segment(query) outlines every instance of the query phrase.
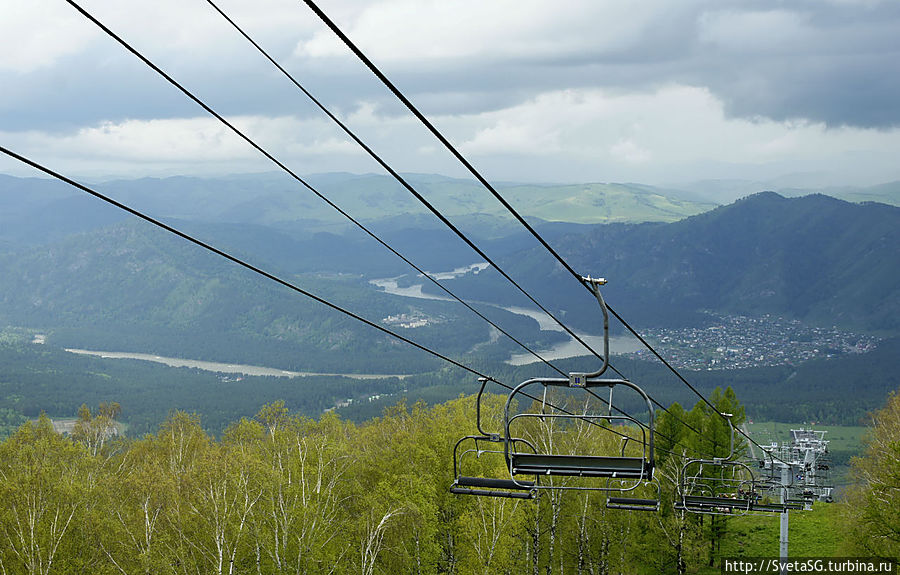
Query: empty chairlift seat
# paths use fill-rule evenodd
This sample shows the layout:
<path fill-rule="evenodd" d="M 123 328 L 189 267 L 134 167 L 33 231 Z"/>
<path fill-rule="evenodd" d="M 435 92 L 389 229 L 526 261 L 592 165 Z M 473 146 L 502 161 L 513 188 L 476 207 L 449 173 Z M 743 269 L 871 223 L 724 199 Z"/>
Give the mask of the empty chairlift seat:
<path fill-rule="evenodd" d="M 578 455 L 511 453 L 511 467 L 514 475 L 521 474 L 570 476 L 633 479 L 646 479 L 652 472 L 649 462 L 642 457 Z"/>
<path fill-rule="evenodd" d="M 612 509 L 631 511 L 648 511 L 655 512 L 659 511 L 660 505 L 660 486 L 656 479 L 647 482 L 641 487 L 639 496 L 633 492 L 607 496 L 606 507 Z M 641 497 L 649 493 L 654 497 Z"/>

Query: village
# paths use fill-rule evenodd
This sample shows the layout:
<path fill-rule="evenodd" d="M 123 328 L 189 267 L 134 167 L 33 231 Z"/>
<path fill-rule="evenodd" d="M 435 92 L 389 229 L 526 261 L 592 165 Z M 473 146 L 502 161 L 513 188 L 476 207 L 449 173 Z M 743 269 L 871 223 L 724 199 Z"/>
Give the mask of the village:
<path fill-rule="evenodd" d="M 766 315 L 756 318 L 734 315 L 713 314 L 712 325 L 701 328 L 668 329 L 664 328 L 649 328 L 642 331 L 642 335 L 653 342 L 670 363 L 679 368 L 694 369 L 741 369 L 755 367 L 798 364 L 812 359 L 832 357 L 836 355 L 865 353 L 874 349 L 879 341 L 877 337 L 828 328 L 810 326 L 797 321 Z M 634 358 L 651 360 L 656 359 L 644 349 L 626 355 Z"/>

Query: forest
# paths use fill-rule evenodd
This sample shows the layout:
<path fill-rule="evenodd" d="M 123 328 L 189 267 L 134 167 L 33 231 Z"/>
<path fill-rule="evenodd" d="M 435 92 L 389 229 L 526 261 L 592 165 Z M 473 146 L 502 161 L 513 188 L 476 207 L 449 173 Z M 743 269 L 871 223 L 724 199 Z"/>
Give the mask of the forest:
<path fill-rule="evenodd" d="M 23 425 L 0 446 L 0 573 L 364 573 L 549 573 L 694 573 L 718 567 L 731 518 L 690 514 L 673 509 L 675 478 L 687 452 L 727 454 L 728 426 L 703 402 L 686 411 L 676 404 L 659 416 L 656 472 L 661 506 L 658 513 L 608 509 L 604 491 L 546 489 L 534 501 L 455 495 L 448 489 L 454 478 L 453 445 L 461 436 L 474 432 L 474 397 L 466 396 L 435 406 L 396 404 L 377 418 L 356 425 L 330 412 L 316 419 L 293 414 L 279 400 L 265 405 L 255 416 L 232 423 L 219 440 L 207 435 L 198 416 L 174 411 L 155 433 L 139 438 L 114 438 L 105 432 L 118 413 L 118 405 L 105 403 L 93 411 L 83 405 L 71 436 L 55 434 L 45 416 Z M 897 514 L 900 468 L 900 397 L 894 395 L 874 419 L 878 433 L 871 436 L 866 453 L 856 463 L 858 483 L 840 520 L 847 536 L 825 555 L 897 557 L 900 552 Z M 601 425 L 554 426 L 536 417 L 525 436 L 536 442 L 575 443 L 619 449 L 620 438 Z M 744 411 L 733 391 L 717 389 L 710 398 L 717 411 L 729 410 L 739 424 Z M 484 396 L 482 422 L 488 428 L 498 428 L 503 397 Z M 507 472 L 502 458 L 486 453 L 476 460 L 477 472 L 500 477 Z M 555 478 L 555 487 L 572 486 L 584 479 Z M 653 490 L 640 487 L 635 496 L 655 496 Z"/>

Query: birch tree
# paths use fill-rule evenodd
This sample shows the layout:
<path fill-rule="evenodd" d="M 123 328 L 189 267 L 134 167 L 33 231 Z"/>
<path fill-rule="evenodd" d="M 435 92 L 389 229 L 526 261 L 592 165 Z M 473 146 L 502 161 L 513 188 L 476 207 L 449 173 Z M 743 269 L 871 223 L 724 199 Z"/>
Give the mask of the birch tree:
<path fill-rule="evenodd" d="M 336 540 L 342 531 L 343 510 L 347 491 L 343 484 L 349 461 L 347 453 L 347 426 L 334 415 L 324 415 L 319 422 L 289 415 L 281 401 L 264 407 L 257 416 L 266 431 L 259 445 L 261 461 L 267 472 L 260 499 L 254 514 L 254 536 L 260 552 L 278 573 L 329 573 L 335 570 L 343 552 Z"/>
<path fill-rule="evenodd" d="M 65 558 L 60 556 L 59 551 L 83 511 L 89 496 L 88 486 L 93 460 L 85 451 L 54 431 L 48 418 L 43 414 L 37 423 L 25 423 L 16 433 L 0 446 L 0 533 L 0 573 L 24 572 L 30 575 L 47 575 L 52 572 L 64 572 Z"/>
<path fill-rule="evenodd" d="M 886 406 L 872 415 L 869 431 L 865 437 L 863 454 L 851 462 L 856 483 L 850 492 L 844 508 L 851 529 L 847 544 L 868 554 L 886 558 L 900 558 L 900 394 L 894 393 L 889 398 Z"/>
<path fill-rule="evenodd" d="M 164 528 L 165 521 L 171 513 L 177 495 L 174 478 L 168 473 L 159 449 L 152 438 L 131 443 L 108 467 L 100 482 L 100 494 L 97 511 L 98 527 L 102 530 L 97 543 L 104 556 L 117 572 L 123 575 L 160 573 L 166 571 L 166 566 L 172 563 L 171 542 L 166 539 L 170 536 Z"/>

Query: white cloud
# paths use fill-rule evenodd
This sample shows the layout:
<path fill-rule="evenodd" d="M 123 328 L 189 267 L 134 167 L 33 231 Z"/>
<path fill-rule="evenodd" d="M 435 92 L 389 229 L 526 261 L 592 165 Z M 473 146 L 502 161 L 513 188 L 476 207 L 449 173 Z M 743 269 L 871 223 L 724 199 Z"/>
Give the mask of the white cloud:
<path fill-rule="evenodd" d="M 704 88 L 679 85 L 669 85 L 650 92 L 622 94 L 593 89 L 547 93 L 519 106 L 462 120 L 466 125 L 483 126 L 463 146 L 463 152 L 480 158 L 487 164 L 491 156 L 509 153 L 540 157 L 543 161 L 531 159 L 521 165 L 522 174 L 565 173 L 559 166 L 568 165 L 572 174 L 593 169 L 600 179 L 657 182 L 675 178 L 685 167 L 706 164 L 724 164 L 736 166 L 778 166 L 783 170 L 785 162 L 827 171 L 838 169 L 862 177 L 845 159 L 863 151 L 875 159 L 884 157 L 887 150 L 900 149 L 900 130 L 884 131 L 854 128 L 828 129 L 821 123 L 799 122 L 753 121 L 727 117 L 720 101 Z M 882 177 L 891 178 L 889 171 L 878 175 L 870 174 L 866 179 Z"/>
<path fill-rule="evenodd" d="M 82 50 L 94 35 L 94 31 L 84 25 L 84 19 L 71 9 L 51 0 L 31 0 L 19 2 L 4 2 L 0 10 L 0 70 L 9 70 L 20 73 L 26 73 L 53 65 L 59 58 Z"/>
<path fill-rule="evenodd" d="M 279 169 L 232 131 L 213 118 L 200 117 L 160 120 L 128 120 L 121 122 L 108 122 L 80 129 L 73 133 L 63 135 L 34 131 L 14 133 L 0 131 L 0 138 L 18 152 L 55 170 L 72 170 L 74 174 L 95 175 L 139 176 L 149 174 L 202 174 L 248 172 Z M 358 157 L 361 153 L 356 145 L 334 135 L 327 121 L 305 121 L 290 117 L 243 116 L 232 119 L 232 124 L 290 167 L 292 161 L 306 161 L 318 157 Z"/>
<path fill-rule="evenodd" d="M 78 0 L 79 5 L 151 59 L 177 57 L 174 62 L 188 67 L 233 64 L 236 57 L 255 57 L 231 26 L 205 2 L 185 2 L 181 0 L 127 1 L 111 0 Z M 28 72 L 52 65 L 62 57 L 83 54 L 91 45 L 115 57 L 130 57 L 97 27 L 65 2 L 53 0 L 16 0 L 0 4 L 0 69 Z M 234 0 L 218 0 L 217 4 L 240 25 L 272 45 L 290 44 L 298 34 L 310 34 L 322 26 L 301 6 L 286 0 L 256 0 L 251 3 Z"/>
<path fill-rule="evenodd" d="M 588 180 L 658 182 L 680 178 L 687 167 L 726 165 L 764 171 L 770 165 L 784 171 L 786 164 L 807 170 L 842 171 L 860 178 L 867 169 L 866 181 L 890 174 L 873 172 L 871 167 L 890 162 L 891 151 L 900 149 L 900 130 L 882 131 L 853 128 L 827 129 L 822 123 L 754 121 L 726 117 L 721 102 L 704 88 L 671 85 L 640 93 L 616 93 L 595 89 L 569 90 L 545 93 L 520 105 L 486 113 L 437 117 L 432 119 L 476 166 L 489 166 L 485 173 L 490 178 L 510 180 Z M 51 168 L 73 170 L 79 174 L 135 175 L 168 173 L 203 174 L 277 169 L 247 144 L 213 118 L 158 119 L 100 123 L 63 135 L 36 131 L 0 133 L 11 148 L 35 159 L 60 158 Z M 291 116 L 270 117 L 254 115 L 233 118 L 233 124 L 297 172 L 348 171 L 379 171 L 374 162 L 324 118 L 302 119 Z M 379 115 L 377 107 L 366 103 L 348 114 L 349 125 L 397 170 L 459 174 L 458 166 L 413 119 Z M 850 159 L 868 157 L 865 163 Z"/>
<path fill-rule="evenodd" d="M 625 162 L 629 164 L 645 164 L 651 159 L 652 155 L 649 151 L 641 147 L 629 138 L 615 143 L 610 148 L 609 152 L 611 157 Z"/>

